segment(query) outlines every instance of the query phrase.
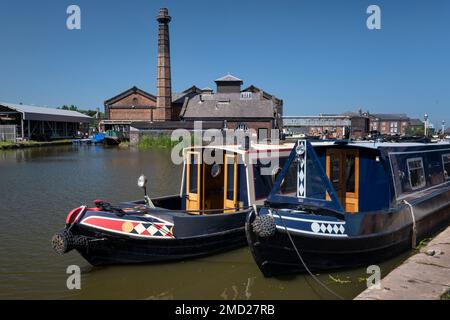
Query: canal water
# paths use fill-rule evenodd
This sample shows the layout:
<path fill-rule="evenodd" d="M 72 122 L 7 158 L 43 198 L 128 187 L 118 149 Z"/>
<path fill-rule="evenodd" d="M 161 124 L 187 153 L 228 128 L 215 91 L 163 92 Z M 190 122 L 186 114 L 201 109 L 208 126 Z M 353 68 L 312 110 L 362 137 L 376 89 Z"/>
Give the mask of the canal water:
<path fill-rule="evenodd" d="M 284 277 L 280 279 L 263 277 L 246 247 L 226 253 L 198 259 L 172 263 L 122 266 L 92 267 L 74 251 L 59 257 L 51 248 L 50 240 L 53 234 L 64 227 L 65 218 L 69 210 L 82 204 L 91 204 L 93 199 L 103 199 L 113 203 L 142 198 L 142 191 L 136 187 L 136 179 L 143 172 L 149 179 L 149 195 L 156 196 L 179 193 L 181 168 L 172 164 L 169 151 L 159 149 L 144 151 L 96 146 L 61 146 L 55 147 L 0 151 L 0 299 L 252 299 L 335 299 L 308 276 L 304 275 Z M 365 268 L 329 273 L 318 274 L 318 278 L 343 297 L 351 299 L 365 289 L 367 274 Z M 67 277 L 66 270 L 69 265 L 79 265 L 82 271 L 81 290 L 68 290 L 66 284 Z M 383 276 L 403 261 L 409 253 L 380 265 Z"/>

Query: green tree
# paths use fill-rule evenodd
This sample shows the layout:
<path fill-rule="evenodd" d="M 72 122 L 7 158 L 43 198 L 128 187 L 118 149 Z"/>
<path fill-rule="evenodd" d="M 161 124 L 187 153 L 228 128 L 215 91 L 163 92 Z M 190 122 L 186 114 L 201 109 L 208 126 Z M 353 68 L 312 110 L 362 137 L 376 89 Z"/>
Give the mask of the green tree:
<path fill-rule="evenodd" d="M 420 127 L 416 126 L 414 127 L 408 127 L 407 131 L 406 129 L 406 134 L 412 136 L 424 136 L 424 127 Z"/>
<path fill-rule="evenodd" d="M 57 109 L 59 109 L 73 111 L 78 111 L 78 108 L 76 106 L 72 105 L 68 106 L 69 105 L 64 105 L 61 107 Z"/>

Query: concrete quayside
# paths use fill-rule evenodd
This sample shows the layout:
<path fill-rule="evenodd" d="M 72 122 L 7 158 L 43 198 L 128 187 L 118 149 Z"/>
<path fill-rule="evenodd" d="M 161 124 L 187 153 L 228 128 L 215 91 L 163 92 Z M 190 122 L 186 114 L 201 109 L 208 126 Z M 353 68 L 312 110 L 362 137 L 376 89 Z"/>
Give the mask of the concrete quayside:
<path fill-rule="evenodd" d="M 416 254 L 411 257 L 381 280 L 381 289 L 367 289 L 357 296 L 354 300 L 430 300 L 449 299 L 450 281 L 450 227 L 447 227 L 444 231 L 439 234 Z"/>

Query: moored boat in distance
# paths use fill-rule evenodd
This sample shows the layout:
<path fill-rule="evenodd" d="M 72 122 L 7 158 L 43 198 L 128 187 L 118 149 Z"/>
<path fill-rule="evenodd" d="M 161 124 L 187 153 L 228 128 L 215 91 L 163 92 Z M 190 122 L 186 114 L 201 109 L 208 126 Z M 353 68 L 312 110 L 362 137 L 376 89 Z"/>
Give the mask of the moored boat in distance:
<path fill-rule="evenodd" d="M 146 178 L 141 176 L 137 184 L 144 189 L 145 195 L 143 200 L 127 202 L 114 206 L 101 200 L 96 200 L 94 209 L 83 205 L 71 211 L 66 218 L 66 227 L 52 237 L 53 248 L 60 254 L 76 249 L 87 261 L 94 265 L 137 263 L 176 260 L 201 256 L 232 249 L 246 244 L 245 231 L 244 227 L 246 219 L 254 204 L 262 204 L 271 190 L 276 177 L 287 158 L 293 145 L 261 145 L 255 144 L 248 150 L 235 145 L 191 147 L 183 150 L 183 170 L 180 191 L 177 195 L 150 199 L 146 193 Z"/>
<path fill-rule="evenodd" d="M 74 144 L 91 144 L 93 142 L 92 139 L 88 138 L 82 138 L 78 139 L 73 139 L 72 142 Z"/>
<path fill-rule="evenodd" d="M 91 138 L 93 143 L 96 144 L 100 144 L 104 143 L 105 135 L 104 133 L 98 132 L 99 133 L 95 133 Z"/>
<path fill-rule="evenodd" d="M 103 138 L 103 142 L 105 145 L 112 146 L 116 146 L 120 144 L 122 139 L 121 138 L 120 132 L 112 130 L 107 130 L 104 135 Z"/>
<path fill-rule="evenodd" d="M 436 143 L 407 143 L 350 142 L 344 141 L 311 143 L 300 139 L 293 149 L 264 206 L 249 214 L 246 226 L 247 239 L 256 262 L 264 275 L 269 276 L 371 265 L 400 254 L 449 224 L 450 216 L 450 144 L 446 142 Z"/>

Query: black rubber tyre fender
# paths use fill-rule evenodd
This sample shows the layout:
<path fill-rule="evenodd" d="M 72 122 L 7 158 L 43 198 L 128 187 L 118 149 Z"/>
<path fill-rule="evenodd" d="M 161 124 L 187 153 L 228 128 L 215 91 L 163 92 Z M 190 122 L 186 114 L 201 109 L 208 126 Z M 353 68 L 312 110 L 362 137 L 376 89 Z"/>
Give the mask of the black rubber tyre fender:
<path fill-rule="evenodd" d="M 53 249 L 56 250 L 54 251 L 60 255 L 61 255 L 68 252 L 73 249 L 73 246 L 71 245 L 72 241 L 72 234 L 66 230 L 61 231 L 54 234 L 51 241 Z"/>
<path fill-rule="evenodd" d="M 74 235 L 68 230 L 65 229 L 59 232 L 58 232 L 53 236 L 51 241 L 53 249 L 59 254 L 61 255 L 70 251 L 77 248 L 88 248 L 89 242 L 87 238 L 83 236 Z"/>
<path fill-rule="evenodd" d="M 256 216 L 252 224 L 253 231 L 260 237 L 265 238 L 270 237 L 274 235 L 276 231 L 276 227 L 275 222 L 272 216 L 268 215 L 264 215 L 262 216 Z"/>

